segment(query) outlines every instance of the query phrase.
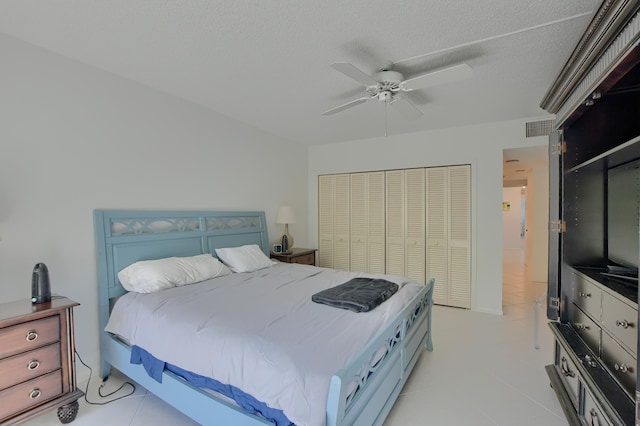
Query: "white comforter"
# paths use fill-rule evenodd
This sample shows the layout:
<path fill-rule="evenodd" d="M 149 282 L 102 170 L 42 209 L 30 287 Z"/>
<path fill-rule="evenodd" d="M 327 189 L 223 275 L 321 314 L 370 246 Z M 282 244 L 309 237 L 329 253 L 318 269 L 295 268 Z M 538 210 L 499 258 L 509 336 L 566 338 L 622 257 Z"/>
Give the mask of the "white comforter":
<path fill-rule="evenodd" d="M 343 283 L 356 276 L 374 276 L 294 264 L 278 264 L 272 267 L 251 273 L 241 273 L 149 294 L 129 293 L 119 299 L 113 310 L 106 330 L 127 339 L 130 344 L 140 346 L 159 359 L 187 370 L 237 387 L 273 408 L 281 409 L 290 420 L 298 425 L 324 425 L 325 409 L 331 376 L 350 361 L 383 326 L 390 319 L 420 290 L 421 285 L 396 276 L 383 276 L 401 286 L 397 294 L 370 312 L 356 313 L 311 302 L 311 295 L 321 290 Z"/>

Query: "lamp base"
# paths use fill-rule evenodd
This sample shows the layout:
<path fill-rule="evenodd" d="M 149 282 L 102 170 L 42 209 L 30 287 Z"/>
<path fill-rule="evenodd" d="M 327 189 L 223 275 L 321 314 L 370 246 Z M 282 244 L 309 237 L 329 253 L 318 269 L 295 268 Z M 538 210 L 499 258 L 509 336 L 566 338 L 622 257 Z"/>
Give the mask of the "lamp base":
<path fill-rule="evenodd" d="M 283 249 L 284 251 L 285 246 L 284 244 L 285 236 L 287 241 L 286 250 L 287 253 L 291 252 L 292 246 L 293 248 L 294 241 L 293 237 L 288 233 L 288 229 L 286 229 L 285 230 L 285 234 L 282 236 L 281 241 Z M 288 226 L 285 226 L 285 228 L 288 228 Z"/>

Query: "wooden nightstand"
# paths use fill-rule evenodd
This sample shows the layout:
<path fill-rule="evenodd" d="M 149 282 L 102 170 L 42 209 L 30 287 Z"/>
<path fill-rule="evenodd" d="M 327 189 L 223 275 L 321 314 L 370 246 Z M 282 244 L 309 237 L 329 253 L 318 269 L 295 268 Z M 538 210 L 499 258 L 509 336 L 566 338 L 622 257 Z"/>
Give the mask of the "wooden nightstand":
<path fill-rule="evenodd" d="M 53 296 L 50 302 L 32 304 L 30 300 L 17 301 L 0 304 L 0 402 L 0 423 L 4 425 L 21 423 L 50 409 L 58 407 L 58 417 L 62 423 L 69 423 L 75 419 L 78 409 L 78 400 L 84 393 L 76 388 L 76 380 L 73 317 L 73 307 L 80 305 L 62 296 Z"/>
<path fill-rule="evenodd" d="M 316 249 L 297 248 L 293 248 L 291 253 L 286 254 L 284 253 L 271 253 L 270 258 L 283 262 L 290 263 L 294 263 L 311 265 L 315 266 L 315 255 Z"/>

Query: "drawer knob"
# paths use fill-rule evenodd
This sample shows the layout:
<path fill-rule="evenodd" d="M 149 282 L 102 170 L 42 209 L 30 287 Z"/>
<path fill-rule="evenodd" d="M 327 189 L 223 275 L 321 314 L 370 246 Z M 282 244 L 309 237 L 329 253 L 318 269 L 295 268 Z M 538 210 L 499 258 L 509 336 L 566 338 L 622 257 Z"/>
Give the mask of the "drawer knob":
<path fill-rule="evenodd" d="M 35 388 L 30 391 L 29 396 L 30 399 L 35 399 L 39 398 L 42 394 L 41 390 L 37 388 Z"/>
<path fill-rule="evenodd" d="M 591 293 L 585 292 L 579 292 L 578 294 L 580 297 L 587 298 L 591 297 Z"/>
<path fill-rule="evenodd" d="M 39 361 L 35 359 L 32 360 L 31 359 L 27 365 L 28 370 L 30 370 L 32 371 L 37 369 L 40 365 Z"/>
<path fill-rule="evenodd" d="M 582 364 L 593 368 L 597 367 L 597 363 L 588 355 L 585 355 L 583 360 L 581 360 Z"/>
<path fill-rule="evenodd" d="M 575 325 L 578 330 L 589 330 L 589 326 L 581 323 L 576 323 Z"/>
<path fill-rule="evenodd" d="M 623 363 L 620 364 L 616 363 L 614 365 L 615 370 L 623 373 L 627 373 L 627 372 L 631 373 L 633 370 L 631 367 L 627 366 Z"/>
<path fill-rule="evenodd" d="M 26 339 L 28 342 L 32 342 L 36 341 L 39 336 L 37 332 L 34 330 L 30 330 L 26 335 Z"/>
<path fill-rule="evenodd" d="M 626 329 L 633 326 L 633 324 L 625 320 L 616 320 L 616 325 L 625 329 Z"/>

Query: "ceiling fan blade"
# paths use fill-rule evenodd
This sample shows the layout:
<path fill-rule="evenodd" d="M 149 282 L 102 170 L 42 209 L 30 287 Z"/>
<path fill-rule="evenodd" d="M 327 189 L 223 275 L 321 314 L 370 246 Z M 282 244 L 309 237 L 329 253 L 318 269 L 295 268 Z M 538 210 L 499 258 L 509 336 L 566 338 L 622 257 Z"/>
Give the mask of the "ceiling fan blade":
<path fill-rule="evenodd" d="M 428 73 L 406 80 L 400 83 L 401 90 L 408 91 L 421 89 L 464 79 L 472 77 L 473 73 L 472 68 L 465 64 L 461 64 L 455 66 Z"/>
<path fill-rule="evenodd" d="M 402 115 L 408 119 L 416 119 L 423 115 L 422 111 L 417 108 L 414 104 L 405 97 L 399 94 L 395 94 L 392 106 L 398 110 Z"/>
<path fill-rule="evenodd" d="M 365 86 L 370 86 L 379 84 L 378 82 L 370 76 L 354 66 L 350 63 L 344 62 L 337 62 L 333 64 L 332 63 L 331 67 Z"/>
<path fill-rule="evenodd" d="M 339 106 L 326 111 L 321 114 L 322 115 L 326 116 L 331 115 L 336 113 L 350 108 L 360 104 L 366 102 L 372 98 L 367 96 L 368 97 L 363 97 L 349 102 L 345 104 Z"/>

